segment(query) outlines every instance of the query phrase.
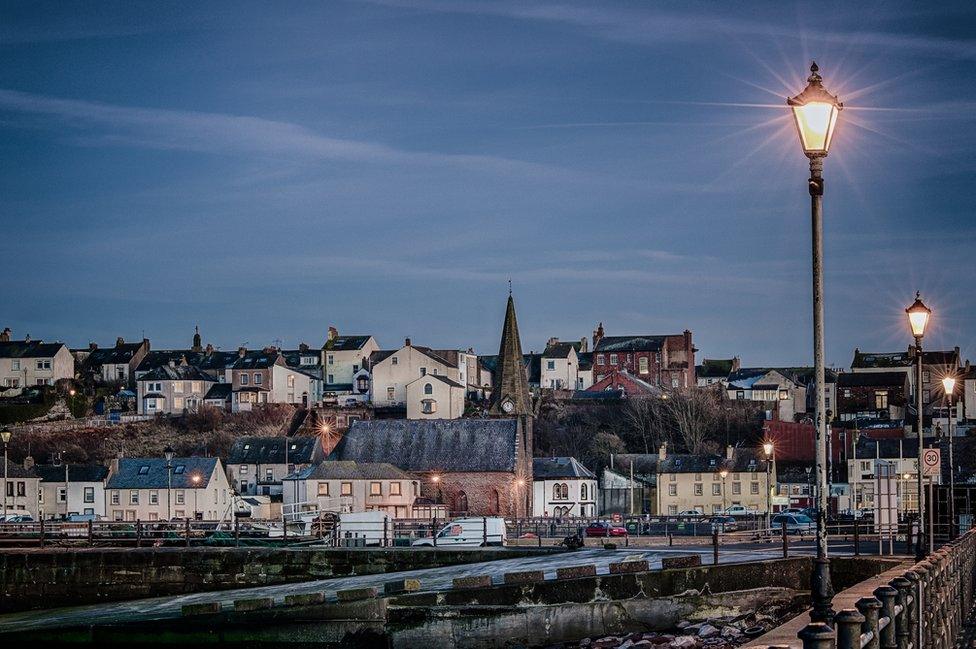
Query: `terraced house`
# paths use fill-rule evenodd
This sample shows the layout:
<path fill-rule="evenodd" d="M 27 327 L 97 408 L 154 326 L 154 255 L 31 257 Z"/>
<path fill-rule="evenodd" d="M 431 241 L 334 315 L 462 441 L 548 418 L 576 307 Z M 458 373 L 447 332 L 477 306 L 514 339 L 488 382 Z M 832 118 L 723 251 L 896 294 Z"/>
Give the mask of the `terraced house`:
<path fill-rule="evenodd" d="M 61 342 L 48 343 L 38 340 L 32 340 L 28 335 L 23 341 L 12 341 L 10 329 L 6 327 L 0 335 L 0 388 L 13 388 L 43 385 L 54 385 L 58 380 L 74 378 L 75 368 L 74 358 L 68 348 Z"/>
<path fill-rule="evenodd" d="M 644 335 L 606 336 L 601 322 L 593 334 L 593 382 L 597 383 L 615 370 L 623 371 L 644 381 L 667 389 L 686 389 L 696 385 L 695 368 L 695 349 L 692 342 L 692 333 L 688 330 L 676 335 Z"/>
<path fill-rule="evenodd" d="M 217 520 L 231 515 L 233 493 L 221 463 L 217 458 L 174 458 L 170 461 L 163 458 L 123 458 L 112 461 L 111 475 L 106 486 L 106 518 L 115 521 L 159 521 L 173 519 Z"/>

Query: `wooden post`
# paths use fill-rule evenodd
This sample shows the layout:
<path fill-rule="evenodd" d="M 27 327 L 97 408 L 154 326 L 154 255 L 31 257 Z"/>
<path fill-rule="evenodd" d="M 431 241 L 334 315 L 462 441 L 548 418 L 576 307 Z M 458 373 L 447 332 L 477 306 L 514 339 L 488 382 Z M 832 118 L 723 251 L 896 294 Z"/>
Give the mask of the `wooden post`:
<path fill-rule="evenodd" d="M 788 558 L 788 540 L 787 529 L 786 516 L 781 521 L 781 531 L 782 541 L 783 559 Z"/>
<path fill-rule="evenodd" d="M 483 517 L 483 545 L 486 546 L 488 545 L 487 524 L 487 517 Z"/>
<path fill-rule="evenodd" d="M 40 533 L 39 538 L 39 543 L 40 547 L 44 547 L 45 543 L 45 526 L 43 514 L 41 514 L 39 520 L 39 529 Z"/>
<path fill-rule="evenodd" d="M 93 521 L 89 520 L 87 524 L 88 542 L 89 546 L 93 546 L 94 539 L 93 534 Z"/>
<path fill-rule="evenodd" d="M 718 566 L 719 560 L 719 532 L 718 527 L 714 527 L 712 531 L 713 557 L 713 564 Z"/>
<path fill-rule="evenodd" d="M 240 536 L 239 531 L 239 519 L 235 512 L 234 519 L 234 527 L 235 547 L 239 547 Z"/>
<path fill-rule="evenodd" d="M 136 522 L 136 546 L 137 548 L 141 547 L 141 538 L 142 534 L 141 521 L 137 519 Z"/>
<path fill-rule="evenodd" d="M 186 517 L 185 522 L 185 546 L 188 547 L 190 546 L 190 536 L 191 530 L 190 519 Z"/>
<path fill-rule="evenodd" d="M 853 523 L 854 527 L 854 556 L 859 556 L 860 554 L 859 544 L 860 540 L 859 535 L 859 521 L 855 518 Z"/>

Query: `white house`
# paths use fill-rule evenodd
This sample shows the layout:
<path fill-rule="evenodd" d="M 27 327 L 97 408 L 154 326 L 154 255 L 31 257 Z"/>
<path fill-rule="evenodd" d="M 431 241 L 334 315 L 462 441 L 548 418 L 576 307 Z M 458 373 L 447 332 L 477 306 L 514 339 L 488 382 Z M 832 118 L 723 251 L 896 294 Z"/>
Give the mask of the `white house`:
<path fill-rule="evenodd" d="M 453 350 L 434 350 L 427 347 L 414 346 L 408 337 L 403 347 L 395 351 L 383 350 L 374 352 L 369 359 L 372 378 L 372 394 L 371 399 L 374 406 L 388 407 L 393 406 L 405 406 L 407 401 L 406 386 L 417 378 L 429 375 L 444 376 L 464 386 L 468 385 L 468 372 L 477 370 L 477 357 L 472 353 Z"/>
<path fill-rule="evenodd" d="M 36 465 L 33 470 L 40 478 L 39 506 L 41 515 L 46 519 L 62 519 L 68 516 L 77 515 L 93 516 L 97 519 L 105 518 L 105 484 L 109 474 L 109 468 L 104 465 L 59 464 L 61 465 Z"/>
<path fill-rule="evenodd" d="M 298 471 L 285 478 L 284 507 L 286 511 L 326 511 L 339 513 L 373 511 L 383 511 L 395 518 L 413 518 L 413 503 L 419 494 L 420 482 L 408 473 L 388 463 L 358 463 L 351 461 L 325 461 Z"/>
<path fill-rule="evenodd" d="M 115 521 L 158 521 L 176 519 L 218 520 L 232 517 L 233 493 L 220 459 L 192 457 L 167 460 L 163 458 L 125 458 L 114 460 L 106 489 L 106 518 Z"/>
<path fill-rule="evenodd" d="M 250 411 L 254 405 L 270 403 L 283 403 L 311 405 L 310 399 L 315 389 L 313 383 L 315 377 L 300 370 L 288 367 L 283 356 L 277 349 L 270 348 L 258 351 L 239 350 L 238 358 L 231 368 L 232 382 L 232 412 Z"/>
<path fill-rule="evenodd" d="M 322 445 L 318 437 L 278 437 L 241 437 L 236 440 L 226 460 L 229 480 L 239 495 L 259 495 L 266 496 L 282 494 L 282 481 L 288 474 L 319 462 L 323 459 Z"/>
<path fill-rule="evenodd" d="M 12 462 L 7 463 L 6 474 L 0 493 L 3 497 L 3 505 L 2 510 L 4 514 L 29 514 L 34 517 L 38 516 L 40 492 L 40 478 L 34 470 L 33 459 L 29 456 L 22 465 Z"/>
<path fill-rule="evenodd" d="M 565 517 L 570 516 L 596 516 L 599 495 L 596 475 L 572 457 L 533 458 L 533 516 Z"/>
<path fill-rule="evenodd" d="M 407 384 L 406 391 L 407 419 L 459 419 L 464 413 L 466 392 L 464 386 L 453 380 L 441 375 L 428 374 L 417 378 Z"/>
<path fill-rule="evenodd" d="M 11 388 L 42 385 L 54 385 L 57 380 L 74 378 L 74 358 L 69 349 L 61 342 L 47 343 L 40 341 L 32 341 L 29 336 L 24 341 L 11 341 L 9 327 L 0 334 L 0 388 Z"/>
<path fill-rule="evenodd" d="M 540 387 L 561 390 L 569 390 L 582 389 L 579 377 L 579 359 L 577 351 L 581 346 L 581 342 L 569 343 L 562 343 L 556 338 L 551 338 L 541 358 Z"/>
<path fill-rule="evenodd" d="M 193 366 L 175 363 L 158 367 L 144 374 L 136 381 L 137 393 L 137 413 L 142 414 L 182 414 L 188 412 L 195 412 L 203 403 L 211 387 L 217 383 L 217 378 Z"/>
<path fill-rule="evenodd" d="M 367 366 L 370 355 L 380 349 L 373 335 L 340 335 L 335 327 L 330 327 L 328 337 L 321 350 L 321 362 L 326 392 L 338 392 L 351 391 L 354 387 L 354 378 L 358 372 Z"/>

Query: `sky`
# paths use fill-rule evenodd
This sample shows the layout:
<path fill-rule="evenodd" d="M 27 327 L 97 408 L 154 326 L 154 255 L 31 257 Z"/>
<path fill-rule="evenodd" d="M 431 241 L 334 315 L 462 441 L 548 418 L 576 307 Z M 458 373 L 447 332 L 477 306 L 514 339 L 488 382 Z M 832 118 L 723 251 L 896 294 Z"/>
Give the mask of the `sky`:
<path fill-rule="evenodd" d="M 154 348 L 188 347 L 195 324 L 215 347 L 322 344 L 330 324 L 347 334 L 372 333 L 384 348 L 413 343 L 496 353 L 511 278 L 524 350 L 542 351 L 549 336 L 579 340 L 603 322 L 607 335 L 693 332 L 700 359 L 739 356 L 744 366 L 812 363 L 810 227 L 807 169 L 784 99 L 804 87 L 811 59 L 817 60 L 827 88 L 846 104 L 824 170 L 827 364 L 848 367 L 854 350 L 902 350 L 911 342 L 904 313 L 918 289 L 934 312 L 926 348 L 952 348 L 976 359 L 972 191 L 976 181 L 976 6 L 971 3 L 484 2 L 476 0 L 385 0 L 373 2 L 189 3 L 2 2 L 0 11 L 0 327 L 75 346 L 149 337 Z"/>

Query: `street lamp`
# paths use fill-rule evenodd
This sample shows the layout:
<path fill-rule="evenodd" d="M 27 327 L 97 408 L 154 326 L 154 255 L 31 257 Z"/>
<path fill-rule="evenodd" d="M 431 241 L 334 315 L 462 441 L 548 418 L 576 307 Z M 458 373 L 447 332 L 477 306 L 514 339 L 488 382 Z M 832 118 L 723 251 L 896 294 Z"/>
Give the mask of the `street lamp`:
<path fill-rule="evenodd" d="M 168 520 L 172 520 L 172 471 L 173 469 L 172 460 L 174 456 L 174 450 L 168 446 L 164 450 L 164 454 L 166 461 L 166 466 L 168 479 L 167 500 Z"/>
<path fill-rule="evenodd" d="M 918 442 L 917 455 L 918 465 L 917 476 L 919 535 L 916 546 L 916 560 L 921 561 L 926 556 L 924 535 L 925 509 L 923 494 L 923 466 L 924 442 L 923 427 L 924 422 L 922 385 L 923 379 L 922 344 L 924 333 L 932 312 L 922 301 L 920 297 L 920 292 L 917 292 L 915 302 L 906 309 L 912 334 L 915 340 L 916 372 L 916 388 L 917 428 Z"/>
<path fill-rule="evenodd" d="M 197 495 L 199 486 L 202 479 L 200 474 L 196 473 L 191 476 L 191 482 L 193 486 L 194 500 L 194 517 L 195 519 L 199 516 L 198 508 L 198 504 Z M 201 514 L 200 519 L 203 518 Z"/>
<path fill-rule="evenodd" d="M 950 539 L 955 538 L 955 526 L 956 528 L 954 505 L 954 473 L 953 442 L 955 423 L 952 400 L 957 379 L 952 376 L 947 376 L 942 379 L 944 390 L 948 403 L 948 416 L 949 420 L 948 429 L 949 440 L 948 444 L 949 448 L 950 480 L 949 510 L 950 526 L 949 533 Z"/>
<path fill-rule="evenodd" d="M 726 492 L 726 479 L 728 475 L 728 470 L 723 468 L 720 472 L 720 476 L 722 480 L 722 498 L 723 506 L 722 504 L 723 514 L 727 511 Z"/>
<path fill-rule="evenodd" d="M 772 487 L 771 478 L 772 472 L 771 470 L 774 457 L 774 445 L 772 441 L 767 441 L 763 443 L 763 449 L 766 459 L 767 488 L 766 489 L 767 496 L 766 525 L 767 529 L 771 529 L 771 501 Z"/>
<path fill-rule="evenodd" d="M 7 510 L 7 489 L 8 467 L 8 444 L 12 435 L 12 431 L 8 428 L 4 428 L 0 433 L 0 439 L 3 443 L 4 459 L 3 488 L 3 507 L 4 521 L 6 520 Z"/>
<path fill-rule="evenodd" d="M 786 100 L 792 111 L 803 153 L 809 158 L 810 174 L 808 188 L 811 199 L 814 355 L 815 423 L 815 455 L 817 487 L 816 521 L 817 553 L 811 578 L 812 622 L 832 623 L 834 613 L 830 605 L 834 594 L 831 583 L 829 561 L 827 554 L 826 517 L 828 499 L 826 465 L 827 460 L 826 409 L 824 390 L 825 383 L 823 281 L 823 227 L 822 204 L 824 189 L 823 160 L 828 154 L 842 103 L 824 89 L 818 67 L 814 61 L 811 66 L 807 86 L 797 95 Z"/>

